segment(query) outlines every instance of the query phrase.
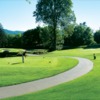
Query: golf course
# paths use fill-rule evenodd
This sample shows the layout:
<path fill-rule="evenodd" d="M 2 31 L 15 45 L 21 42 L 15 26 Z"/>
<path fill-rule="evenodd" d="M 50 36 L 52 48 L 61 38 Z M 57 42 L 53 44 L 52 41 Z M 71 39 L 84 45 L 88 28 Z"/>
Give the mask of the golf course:
<path fill-rule="evenodd" d="M 100 0 L 0 0 L 0 59 L 0 100 L 100 100 Z"/>
<path fill-rule="evenodd" d="M 100 84 L 99 78 L 100 74 L 99 73 L 100 68 L 99 67 L 99 61 L 100 59 L 99 54 L 100 56 L 99 51 L 100 49 L 89 49 L 77 48 L 75 49 L 63 50 L 51 52 L 50 53 L 38 56 L 33 56 L 27 57 L 26 56 L 25 61 L 24 65 L 21 61 L 21 57 L 10 58 L 5 58 L 1 59 L 2 65 L 0 68 L 3 71 L 0 71 L 0 73 L 2 76 L 2 81 L 0 81 L 0 85 L 3 86 L 18 84 L 20 83 L 27 82 L 40 79 L 43 78 L 52 76 L 63 72 L 67 70 L 69 70 L 74 66 L 78 64 L 78 60 L 70 58 L 65 58 L 65 56 L 70 56 L 81 57 L 89 59 L 94 63 L 94 66 L 92 71 L 85 75 L 72 81 L 65 83 L 59 85 L 54 87 L 33 93 L 26 94 L 21 96 L 14 97 L 3 99 L 0 100 L 24 100 L 22 99 L 30 100 L 34 99 L 35 100 L 82 100 L 80 99 L 87 100 L 85 99 L 89 100 L 93 99 L 98 100 L 100 97 L 98 94 L 100 90 L 100 87 L 99 82 Z M 97 57 L 97 58 L 95 61 L 93 58 L 93 54 L 95 53 Z M 6 63 L 2 62 L 5 61 Z M 8 63 L 9 61 L 9 65 Z M 6 78 L 6 82 L 5 80 Z M 4 59 L 6 60 L 3 60 Z"/>

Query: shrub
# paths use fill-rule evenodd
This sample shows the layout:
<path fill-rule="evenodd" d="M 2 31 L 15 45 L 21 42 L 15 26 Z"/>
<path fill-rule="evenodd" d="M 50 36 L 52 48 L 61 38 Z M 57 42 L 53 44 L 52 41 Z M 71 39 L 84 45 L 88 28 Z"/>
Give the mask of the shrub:
<path fill-rule="evenodd" d="M 48 50 L 44 49 L 36 49 L 32 50 L 28 50 L 27 53 L 34 54 L 44 54 L 48 52 Z"/>
<path fill-rule="evenodd" d="M 4 50 L 2 53 L 2 57 L 7 57 L 9 54 L 9 50 Z"/>

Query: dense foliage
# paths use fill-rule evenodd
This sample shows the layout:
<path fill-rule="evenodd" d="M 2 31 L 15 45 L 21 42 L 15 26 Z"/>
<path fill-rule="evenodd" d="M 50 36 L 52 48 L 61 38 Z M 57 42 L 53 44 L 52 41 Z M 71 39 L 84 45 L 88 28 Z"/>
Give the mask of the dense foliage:
<path fill-rule="evenodd" d="M 66 21 L 66 24 L 72 22 L 72 15 L 73 11 L 71 10 L 72 4 L 71 0 L 39 0 L 36 6 L 36 11 L 34 13 L 35 18 L 36 16 L 36 21 L 41 21 L 46 24 L 50 26 L 52 26 L 52 33 L 53 35 L 52 40 L 53 38 L 52 45 L 52 50 L 55 50 L 56 48 L 57 40 L 56 42 L 57 38 L 57 28 L 63 26 Z"/>
<path fill-rule="evenodd" d="M 100 43 L 100 30 L 99 30 L 95 32 L 94 35 L 94 40 L 98 43 Z"/>
<path fill-rule="evenodd" d="M 53 35 L 52 32 L 52 27 L 48 26 L 50 27 L 45 27 L 43 28 L 38 26 L 37 28 L 29 30 L 23 33 L 22 38 L 22 44 L 23 48 L 30 49 L 35 49 L 33 48 L 38 49 L 38 48 L 41 49 L 39 48 L 51 50 L 52 48 Z M 61 45 L 62 42 L 60 42 L 64 40 L 63 39 L 61 34 L 58 29 L 57 34 L 57 46 Z"/>
<path fill-rule="evenodd" d="M 76 46 L 84 45 L 88 45 L 91 44 L 93 39 L 92 34 L 93 34 L 92 30 L 88 27 L 87 27 L 85 23 L 81 23 L 80 25 L 75 26 L 74 31 L 72 35 L 71 41 L 72 39 L 72 44 Z"/>
<path fill-rule="evenodd" d="M 52 32 L 52 27 L 50 26 L 40 27 L 38 26 L 37 28 L 28 30 L 26 31 L 22 34 L 7 34 L 4 32 L 2 26 L 0 29 L 0 47 L 3 48 L 16 48 L 33 49 L 46 49 L 50 51 L 51 51 L 53 46 L 54 46 L 53 43 L 53 38 L 54 40 L 53 36 L 54 36 Z M 100 36 L 100 31 L 95 32 L 93 37 L 93 32 L 91 28 L 86 25 L 86 23 L 80 23 L 79 25 L 75 24 L 70 24 L 65 28 L 63 29 L 65 30 L 59 29 L 57 29 L 56 32 L 57 32 L 56 35 L 56 49 L 60 49 L 68 47 L 73 47 L 85 45 L 89 45 L 94 43 L 94 39 L 97 43 L 100 43 L 100 39 L 98 38 L 100 38 L 99 34 Z"/>
<path fill-rule="evenodd" d="M 3 29 L 3 27 L 0 23 L 0 47 L 5 47 L 7 42 L 7 37 Z"/>
<path fill-rule="evenodd" d="M 64 38 L 64 45 L 67 46 L 65 45 L 71 46 L 75 46 L 88 45 L 92 44 L 94 42 L 93 39 L 93 32 L 91 28 L 87 26 L 85 22 L 83 23 L 78 24 L 80 25 L 75 25 L 74 27 L 70 26 L 72 27 L 69 27 L 69 32 L 68 36 Z"/>

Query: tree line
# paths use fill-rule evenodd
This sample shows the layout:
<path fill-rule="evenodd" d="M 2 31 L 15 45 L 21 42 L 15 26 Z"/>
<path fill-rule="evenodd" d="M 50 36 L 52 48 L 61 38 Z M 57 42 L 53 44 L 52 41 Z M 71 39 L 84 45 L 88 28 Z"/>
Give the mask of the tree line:
<path fill-rule="evenodd" d="M 28 30 L 21 34 L 12 35 L 10 34 L 5 33 L 3 29 L 2 25 L 0 25 L 0 48 L 16 48 L 33 49 L 47 49 L 51 51 L 54 45 L 53 44 L 53 40 L 52 27 L 50 26 L 41 27 L 39 26 L 34 29 L 32 29 Z M 81 23 L 78 25 L 79 24 L 73 25 L 69 25 L 66 29 L 66 30 L 57 29 L 56 44 L 56 49 L 60 49 L 80 46 L 85 45 L 99 44 L 100 42 L 100 30 L 98 30 L 95 32 L 93 32 L 91 28 L 86 25 L 86 23 Z"/>

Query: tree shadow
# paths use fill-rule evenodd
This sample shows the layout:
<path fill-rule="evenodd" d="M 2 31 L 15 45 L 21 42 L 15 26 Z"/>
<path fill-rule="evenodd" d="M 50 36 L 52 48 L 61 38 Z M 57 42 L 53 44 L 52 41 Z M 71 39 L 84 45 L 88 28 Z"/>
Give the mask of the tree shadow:
<path fill-rule="evenodd" d="M 22 62 L 15 62 L 17 63 L 13 63 L 10 65 L 22 64 Z"/>

